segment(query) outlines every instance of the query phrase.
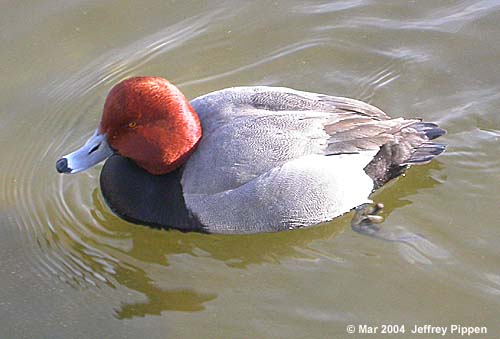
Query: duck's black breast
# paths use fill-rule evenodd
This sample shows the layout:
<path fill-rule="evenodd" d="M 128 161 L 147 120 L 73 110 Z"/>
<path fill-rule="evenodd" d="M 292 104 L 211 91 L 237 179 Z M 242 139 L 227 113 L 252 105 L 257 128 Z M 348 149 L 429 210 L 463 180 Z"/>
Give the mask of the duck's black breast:
<path fill-rule="evenodd" d="M 178 169 L 170 173 L 159 176 L 150 174 L 136 165 L 133 161 L 118 155 L 113 155 L 106 162 L 102 169 L 100 176 L 100 184 L 102 193 L 108 206 L 118 215 L 125 220 L 158 228 L 173 228 L 185 231 L 195 231 L 204 232 L 203 226 L 199 222 L 187 209 L 183 197 L 181 181 L 182 169 Z"/>

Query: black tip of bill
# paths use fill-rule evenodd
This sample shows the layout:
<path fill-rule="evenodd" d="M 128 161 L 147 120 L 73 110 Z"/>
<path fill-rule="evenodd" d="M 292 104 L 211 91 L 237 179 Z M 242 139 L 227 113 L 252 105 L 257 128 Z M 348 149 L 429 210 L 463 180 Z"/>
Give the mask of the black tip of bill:
<path fill-rule="evenodd" d="M 68 162 L 66 158 L 62 158 L 56 161 L 56 168 L 59 173 L 69 173 L 73 170 L 72 169 L 68 167 Z"/>

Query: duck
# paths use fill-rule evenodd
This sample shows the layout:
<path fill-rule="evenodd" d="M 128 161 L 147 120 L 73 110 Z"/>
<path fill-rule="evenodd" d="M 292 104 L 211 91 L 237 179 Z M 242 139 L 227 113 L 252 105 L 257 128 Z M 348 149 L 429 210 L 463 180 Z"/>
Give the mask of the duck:
<path fill-rule="evenodd" d="M 260 86 L 232 87 L 211 92 L 189 101 L 176 86 L 161 77 L 139 76 L 126 79 L 113 86 L 106 98 L 99 126 L 82 147 L 56 160 L 56 168 L 59 173 L 70 174 L 81 172 L 105 160 L 99 179 L 102 196 L 111 210 L 122 219 L 134 223 L 158 228 L 209 233 L 244 234 L 298 229 L 328 222 L 353 210 L 357 224 L 367 224 L 380 221 L 379 211 L 383 205 L 372 203 L 370 195 L 389 181 L 400 176 L 412 165 L 427 163 L 445 150 L 446 145 L 432 141 L 446 133 L 437 124 L 419 119 L 392 118 L 375 106 L 355 99 L 303 91 L 282 87 Z"/>

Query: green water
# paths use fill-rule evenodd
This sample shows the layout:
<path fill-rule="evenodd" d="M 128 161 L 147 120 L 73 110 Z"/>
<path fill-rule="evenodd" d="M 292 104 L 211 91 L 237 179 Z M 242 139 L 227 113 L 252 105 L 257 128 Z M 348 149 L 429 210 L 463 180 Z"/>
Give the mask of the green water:
<path fill-rule="evenodd" d="M 406 324 L 406 334 L 392 337 L 417 338 L 434 337 L 408 333 L 414 325 L 485 326 L 489 333 L 474 337 L 491 338 L 500 336 L 500 196 L 500 4 L 496 1 L 389 1 L 348 0 L 342 1 L 147 1 L 67 1 L 3 2 L 0 17 L 0 108 L 0 141 L 2 146 L 0 174 L 0 338 L 355 338 L 346 332 L 347 325 Z M 98 186 L 99 167 L 74 176 L 59 176 L 53 167 L 56 159 L 81 144 L 96 129 L 106 92 L 115 83 L 131 75 L 161 75 L 176 84 L 190 98 L 225 87 L 240 85 L 276 85 L 357 98 L 370 102 L 393 116 L 418 117 L 437 122 L 449 132 L 442 140 L 449 145 L 447 152 L 428 165 L 416 167 L 372 196 L 375 201 L 386 204 L 384 232 L 421 235 L 420 241 L 405 243 L 383 241 L 354 233 L 349 226 L 351 214 L 325 225 L 299 231 L 248 236 L 222 236 L 159 231 L 126 223 L 113 215 L 103 202 Z M 461 337 L 450 333 L 445 338 Z"/>

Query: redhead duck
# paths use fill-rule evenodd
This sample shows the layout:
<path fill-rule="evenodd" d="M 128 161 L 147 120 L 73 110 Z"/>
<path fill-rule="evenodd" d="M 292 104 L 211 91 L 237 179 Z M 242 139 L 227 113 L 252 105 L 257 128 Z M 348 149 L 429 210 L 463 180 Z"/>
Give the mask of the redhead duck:
<path fill-rule="evenodd" d="M 382 204 L 370 205 L 369 195 L 376 189 L 404 172 L 410 165 L 426 163 L 445 150 L 445 145 L 430 141 L 446 133 L 435 124 L 414 119 L 391 118 L 378 108 L 358 100 L 300 91 L 287 88 L 262 86 L 229 88 L 209 93 L 189 101 L 174 85 L 159 77 L 135 77 L 124 80 L 113 87 L 106 98 L 101 121 L 97 130 L 81 148 L 59 159 L 55 165 L 59 173 L 78 173 L 106 159 L 100 175 L 101 191 L 109 207 L 122 218 L 132 222 L 156 227 L 213 233 L 251 233 L 279 231 L 304 227 L 328 221 L 358 207 L 354 222 L 360 225 L 380 221 L 379 211 Z"/>

